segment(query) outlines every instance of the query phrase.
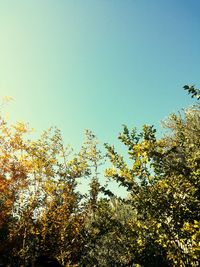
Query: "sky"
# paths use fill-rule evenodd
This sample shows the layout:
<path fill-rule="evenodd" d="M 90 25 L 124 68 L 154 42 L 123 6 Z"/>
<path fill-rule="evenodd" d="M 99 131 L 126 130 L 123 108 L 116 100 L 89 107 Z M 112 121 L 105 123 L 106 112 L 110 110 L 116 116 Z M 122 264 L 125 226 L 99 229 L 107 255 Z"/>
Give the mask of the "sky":
<path fill-rule="evenodd" d="M 118 134 L 122 129 L 121 125 L 126 124 L 130 127 L 140 127 L 145 123 L 154 125 L 159 129 L 161 120 L 165 119 L 171 112 L 175 112 L 192 103 L 190 99 L 181 87 L 186 84 L 200 85 L 200 0 L 150 0 L 31 0 L 0 0 L 0 98 L 6 95 L 12 96 L 13 100 L 7 108 L 10 114 L 10 119 L 15 121 L 20 120 L 28 122 L 39 132 L 55 125 L 61 129 L 65 142 L 78 149 L 83 140 L 84 129 L 91 129 L 98 137 L 101 142 L 116 143 Z"/>

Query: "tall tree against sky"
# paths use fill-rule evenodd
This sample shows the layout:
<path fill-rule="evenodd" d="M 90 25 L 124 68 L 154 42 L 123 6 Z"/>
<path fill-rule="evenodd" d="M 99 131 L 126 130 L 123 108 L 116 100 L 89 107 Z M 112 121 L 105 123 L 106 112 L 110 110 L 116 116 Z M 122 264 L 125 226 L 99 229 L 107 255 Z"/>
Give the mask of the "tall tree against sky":
<path fill-rule="evenodd" d="M 137 217 L 130 220 L 134 234 L 132 249 L 135 256 L 135 261 L 139 263 L 143 266 L 198 266 L 200 238 L 199 234 L 200 206 L 200 189 L 199 184 L 200 172 L 200 157 L 199 153 L 200 141 L 200 113 L 199 104 L 185 109 L 183 114 L 171 114 L 169 118 L 165 121 L 165 125 L 170 131 L 163 138 L 156 139 L 156 130 L 151 126 L 144 125 L 143 130 L 139 133 L 134 129 L 130 132 L 126 125 L 119 138 L 126 147 L 130 162 L 129 163 L 115 150 L 114 146 L 106 145 L 112 166 L 106 170 L 106 176 L 111 177 L 130 192 L 130 199 L 132 206 L 136 211 Z M 198 91 L 188 90 L 192 97 Z"/>

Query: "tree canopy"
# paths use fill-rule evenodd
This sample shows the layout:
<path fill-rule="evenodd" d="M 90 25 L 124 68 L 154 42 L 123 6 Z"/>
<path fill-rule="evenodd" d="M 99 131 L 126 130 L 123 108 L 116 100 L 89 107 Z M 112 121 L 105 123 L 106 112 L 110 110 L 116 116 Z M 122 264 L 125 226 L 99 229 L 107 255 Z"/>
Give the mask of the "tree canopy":
<path fill-rule="evenodd" d="M 200 254 L 200 111 L 198 102 L 192 106 L 177 114 L 171 114 L 163 124 L 167 131 L 161 138 L 157 138 L 157 130 L 151 125 L 144 125 L 140 132 L 136 128 L 130 129 L 125 125 L 118 138 L 124 144 L 126 155 L 118 153 L 113 145 L 105 144 L 106 154 L 101 153 L 96 136 L 88 129 L 85 134 L 85 141 L 78 153 L 74 153 L 70 147 L 65 146 L 59 129 L 51 128 L 43 132 L 39 138 L 34 140 L 30 136 L 31 130 L 27 123 L 19 122 L 10 126 L 1 113 L 0 120 L 0 266 L 38 266 L 40 260 L 59 262 L 61 266 L 122 266 L 147 266 L 198 266 Z M 104 175 L 110 181 L 114 181 L 127 190 L 127 196 L 123 199 L 105 185 L 100 178 Z M 183 87 L 193 97 L 199 98 L 199 89 L 187 85 Z M 79 190 L 79 182 L 87 181 L 89 185 L 88 193 L 84 193 Z M 101 173 L 104 167 L 105 173 Z"/>

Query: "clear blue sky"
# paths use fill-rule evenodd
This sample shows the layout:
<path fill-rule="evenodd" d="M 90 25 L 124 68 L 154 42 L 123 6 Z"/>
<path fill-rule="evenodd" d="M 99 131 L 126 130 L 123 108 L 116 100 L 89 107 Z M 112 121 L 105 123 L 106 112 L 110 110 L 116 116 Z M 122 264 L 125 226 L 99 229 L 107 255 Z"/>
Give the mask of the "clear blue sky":
<path fill-rule="evenodd" d="M 123 123 L 129 126 L 139 126 L 145 123 L 159 126 L 160 121 L 171 112 L 176 111 L 192 102 L 181 88 L 185 83 L 200 85 L 200 0 L 194 0 L 100 0 L 22 0 L 16 1 L 0 0 L 0 96 L 9 95 L 15 100 L 9 105 L 11 120 L 22 120 L 30 122 L 31 126 L 40 131 L 56 124 L 62 131 L 65 141 L 76 147 L 82 142 L 84 129 L 92 129 L 102 142 L 114 143 Z"/>

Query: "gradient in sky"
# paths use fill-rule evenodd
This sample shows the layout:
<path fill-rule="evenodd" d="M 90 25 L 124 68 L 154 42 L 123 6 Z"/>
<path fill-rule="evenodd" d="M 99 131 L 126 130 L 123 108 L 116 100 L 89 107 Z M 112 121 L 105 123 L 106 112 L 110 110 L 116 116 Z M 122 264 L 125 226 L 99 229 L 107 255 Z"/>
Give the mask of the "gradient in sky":
<path fill-rule="evenodd" d="M 170 0 L 166 1 L 154 0 L 54 0 L 5 0 L 0 0 L 0 97 L 7 95 L 12 96 L 14 100 L 8 107 L 12 120 L 30 121 L 30 125 L 40 131 L 54 125 L 58 126 L 62 131 L 65 141 L 78 148 L 82 142 L 84 129 L 91 129 L 99 138 L 103 142 L 115 143 L 122 124 L 126 124 L 130 127 L 135 126 L 140 126 L 145 123 L 159 126 L 159 122 L 172 112 L 178 110 L 192 102 L 185 92 L 181 89 L 184 84 L 200 84 L 200 0 Z"/>

